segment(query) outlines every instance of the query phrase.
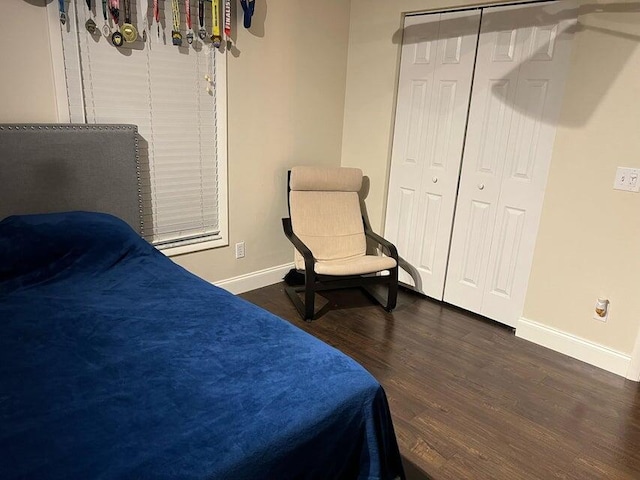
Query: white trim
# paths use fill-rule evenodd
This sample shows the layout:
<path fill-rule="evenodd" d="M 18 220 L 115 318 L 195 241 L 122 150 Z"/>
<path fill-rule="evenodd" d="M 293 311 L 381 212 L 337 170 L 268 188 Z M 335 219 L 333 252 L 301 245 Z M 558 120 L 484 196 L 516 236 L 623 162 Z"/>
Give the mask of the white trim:
<path fill-rule="evenodd" d="M 213 284 L 226 290 L 234 294 L 238 294 L 271 285 L 281 282 L 283 278 L 290 269 L 294 268 L 294 262 L 280 265 L 238 276 L 223 280 L 212 282 Z"/>
<path fill-rule="evenodd" d="M 633 381 L 640 382 L 640 332 L 639 330 L 635 343 L 634 348 L 631 355 L 631 360 L 626 374 L 626 378 Z"/>
<path fill-rule="evenodd" d="M 218 120 L 216 123 L 217 143 L 218 193 L 218 226 L 220 239 L 215 241 L 215 247 L 226 246 L 229 244 L 228 237 L 228 220 L 229 216 L 228 201 L 228 142 L 227 125 L 228 121 L 227 100 L 227 59 L 228 55 L 226 50 L 217 49 L 215 53 L 216 57 L 216 71 L 215 75 L 216 81 L 216 114 Z M 222 183 L 219 179 L 223 179 Z"/>
<path fill-rule="evenodd" d="M 58 6 L 58 2 L 52 1 L 47 6 L 49 40 L 52 74 L 54 86 L 57 122 L 62 123 L 69 123 L 70 119 L 64 62 L 64 58 L 62 38 L 60 30 L 60 23 Z"/>
<path fill-rule="evenodd" d="M 228 242 L 223 238 L 216 238 L 218 239 L 199 242 L 181 246 L 169 247 L 164 248 L 156 247 L 160 252 L 169 257 L 171 257 L 200 251 L 212 249 L 220 247 L 228 246 Z"/>
<path fill-rule="evenodd" d="M 534 321 L 521 317 L 516 330 L 516 336 L 551 349 L 621 376 L 626 376 L 632 358 L 628 355 L 590 341 L 544 325 Z"/>

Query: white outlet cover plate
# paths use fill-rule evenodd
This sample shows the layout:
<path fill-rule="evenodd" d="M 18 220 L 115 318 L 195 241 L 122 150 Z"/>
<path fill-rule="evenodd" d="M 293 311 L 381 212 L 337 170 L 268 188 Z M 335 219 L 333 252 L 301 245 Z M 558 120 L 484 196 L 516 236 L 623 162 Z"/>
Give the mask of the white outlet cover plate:
<path fill-rule="evenodd" d="M 640 168 L 618 167 L 616 173 L 613 188 L 619 190 L 633 192 L 640 192 Z"/>

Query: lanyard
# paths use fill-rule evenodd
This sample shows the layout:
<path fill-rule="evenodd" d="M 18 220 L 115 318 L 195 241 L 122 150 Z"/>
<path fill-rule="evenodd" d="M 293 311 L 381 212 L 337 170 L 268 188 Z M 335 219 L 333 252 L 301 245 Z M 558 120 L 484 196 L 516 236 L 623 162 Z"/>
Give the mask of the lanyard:
<path fill-rule="evenodd" d="M 225 37 L 227 41 L 231 41 L 231 0 L 225 0 L 225 12 L 224 27 L 224 31 Z"/>
<path fill-rule="evenodd" d="M 124 0 L 124 11 L 125 23 L 131 23 L 131 11 L 130 0 Z"/>
<path fill-rule="evenodd" d="M 191 16 L 190 6 L 191 0 L 185 0 L 185 12 L 187 28 L 188 31 L 187 36 L 187 40 L 190 45 L 193 41 L 194 36 L 193 34 Z"/>
<path fill-rule="evenodd" d="M 121 47 L 123 45 L 124 41 L 123 35 L 118 31 L 119 27 L 120 9 L 120 0 L 109 0 L 109 11 L 113 20 L 116 30 L 111 36 L 111 40 L 113 45 L 117 47 Z"/>
<path fill-rule="evenodd" d="M 66 22 L 65 3 L 65 0 L 59 0 L 59 18 L 62 25 L 64 25 Z"/>
<path fill-rule="evenodd" d="M 222 38 L 221 39 L 220 18 L 220 0 L 212 0 L 212 34 L 211 39 L 215 48 L 220 47 Z"/>
<path fill-rule="evenodd" d="M 172 0 L 173 29 L 172 30 L 172 44 L 178 46 L 182 45 L 182 36 L 180 32 L 180 19 L 179 0 Z"/>
<path fill-rule="evenodd" d="M 159 9 L 158 0 L 153 0 L 153 6 L 154 18 L 157 25 L 157 31 L 158 39 L 160 36 L 160 24 Z"/>
<path fill-rule="evenodd" d="M 119 25 L 119 17 L 120 12 L 119 8 L 120 4 L 120 0 L 110 0 L 109 3 L 109 11 L 115 25 L 117 29 Z"/>
<path fill-rule="evenodd" d="M 243 25 L 247 29 L 251 27 L 251 21 L 255 6 L 255 0 L 240 0 L 241 5 L 244 13 L 243 20 Z"/>
<path fill-rule="evenodd" d="M 203 40 L 205 39 L 207 35 L 206 31 L 204 27 L 204 21 L 205 15 L 204 0 L 198 0 L 198 12 L 199 26 L 200 28 L 198 34 L 199 38 Z"/>
<path fill-rule="evenodd" d="M 148 18 L 147 14 L 149 9 L 149 4 L 148 0 L 143 0 L 142 7 L 143 29 L 143 36 L 146 40 L 146 36 L 149 29 Z"/>

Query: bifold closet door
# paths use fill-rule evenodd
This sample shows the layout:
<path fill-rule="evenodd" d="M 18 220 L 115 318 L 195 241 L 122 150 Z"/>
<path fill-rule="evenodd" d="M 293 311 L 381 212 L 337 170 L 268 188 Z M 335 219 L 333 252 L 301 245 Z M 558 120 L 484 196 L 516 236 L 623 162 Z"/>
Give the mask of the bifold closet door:
<path fill-rule="evenodd" d="M 575 8 L 571 10 L 571 3 L 558 3 L 487 8 L 483 14 L 466 139 L 444 297 L 445 301 L 515 327 L 522 311 L 532 260 L 567 68 L 570 60 L 571 29 L 575 24 Z"/>
<path fill-rule="evenodd" d="M 405 20 L 398 94 L 385 227 L 385 236 L 397 245 L 404 269 L 410 271 L 411 275 L 401 270 L 400 280 L 414 286 L 419 291 L 435 298 L 442 299 L 449 246 L 464 137 L 480 16 L 479 11 L 409 16 Z"/>

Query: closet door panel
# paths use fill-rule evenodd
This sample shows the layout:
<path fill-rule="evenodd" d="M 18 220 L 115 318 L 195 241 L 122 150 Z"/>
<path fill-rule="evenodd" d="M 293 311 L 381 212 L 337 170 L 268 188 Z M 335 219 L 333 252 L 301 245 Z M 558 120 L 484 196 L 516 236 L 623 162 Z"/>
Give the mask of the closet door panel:
<path fill-rule="evenodd" d="M 533 26 L 530 22 L 521 27 L 525 32 L 522 57 L 519 73 L 509 145 L 497 208 L 496 226 L 493 233 L 487 268 L 488 280 L 481 313 L 486 316 L 514 326 L 522 314 L 533 257 L 544 196 L 566 76 L 570 61 L 572 32 L 577 18 L 567 17 L 567 7 L 572 4 L 556 3 L 528 8 L 537 20 Z"/>
<path fill-rule="evenodd" d="M 463 163 L 461 172 L 455 221 L 453 229 L 444 300 L 476 313 L 481 313 L 486 284 L 487 268 L 496 216 L 496 208 L 510 135 L 514 102 L 517 88 L 518 64 L 522 54 L 524 32 L 520 31 L 510 18 L 503 16 L 494 17 L 484 12 L 479 41 Z"/>
<path fill-rule="evenodd" d="M 412 28 L 405 35 L 402 50 L 392 162 L 385 228 L 385 237 L 396 244 L 401 257 L 410 263 L 415 259 L 413 254 L 420 182 L 424 166 L 426 133 L 429 122 L 430 104 L 438 36 L 440 14 L 427 16 L 420 24 L 412 17 L 406 19 L 405 28 Z M 411 283 L 411 277 L 403 269 L 399 273 L 400 282 Z"/>
<path fill-rule="evenodd" d="M 464 136 L 480 15 L 476 12 L 457 12 L 406 17 L 405 22 L 395 127 L 385 229 L 385 236 L 397 245 L 402 259 L 400 280 L 435 298 L 442 299 L 447 257 Z"/>
<path fill-rule="evenodd" d="M 566 73 L 570 58 L 570 29 L 576 20 L 566 16 L 559 4 L 553 4 L 487 8 L 483 16 L 467 136 L 445 294 L 446 301 L 515 327 L 522 311 L 535 243 Z M 487 205 L 487 227 L 482 238 L 467 234 L 472 215 L 470 206 L 479 201 Z M 465 256 L 471 247 L 468 242 L 479 242 L 474 247 L 477 251 L 480 273 L 476 282 L 465 281 Z"/>

